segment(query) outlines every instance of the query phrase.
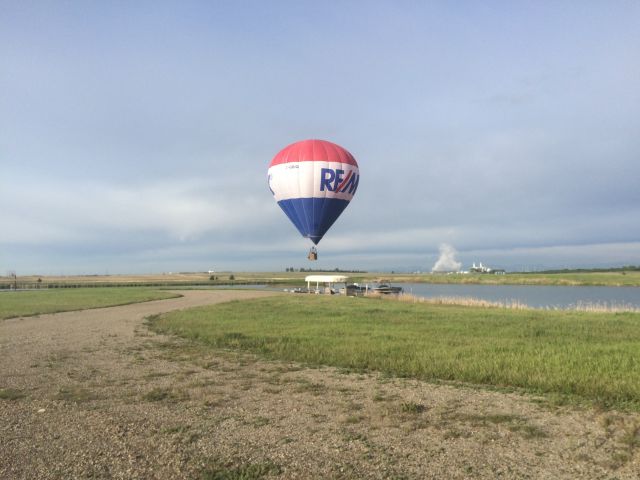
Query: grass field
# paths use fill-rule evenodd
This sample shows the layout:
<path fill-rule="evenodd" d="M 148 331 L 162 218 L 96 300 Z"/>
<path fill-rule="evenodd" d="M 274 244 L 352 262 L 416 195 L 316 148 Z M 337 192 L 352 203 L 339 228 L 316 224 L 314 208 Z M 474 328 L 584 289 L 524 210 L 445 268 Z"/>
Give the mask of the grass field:
<path fill-rule="evenodd" d="M 144 275 L 96 275 L 74 276 L 19 276 L 17 280 L 19 285 L 30 287 L 61 287 L 77 285 L 84 286 L 149 286 L 206 285 L 254 283 L 284 284 L 303 286 L 305 276 L 312 272 L 220 272 L 213 275 L 202 272 L 187 273 L 148 274 Z M 594 286 L 631 286 L 640 287 L 640 271 L 621 271 L 573 272 L 549 273 L 509 273 L 505 275 L 481 274 L 452 275 L 440 274 L 396 274 L 374 272 L 366 273 L 343 273 L 353 282 L 370 283 L 380 279 L 396 282 L 477 284 L 545 285 Z M 0 289 L 8 288 L 13 285 L 14 279 L 0 275 Z"/>
<path fill-rule="evenodd" d="M 224 304 L 171 313 L 152 319 L 152 328 L 203 342 L 217 348 L 229 348 L 254 352 L 270 358 L 373 371 L 434 381 L 452 381 L 504 388 L 523 389 L 528 392 L 547 394 L 563 401 L 593 403 L 608 407 L 640 409 L 640 314 L 521 310 L 416 304 L 377 299 L 293 295 Z"/>
<path fill-rule="evenodd" d="M 173 293 L 146 288 L 138 288 L 124 287 L 122 288 L 90 288 L 62 289 L 27 291 L 12 291 L 0 292 L 0 319 L 23 316 L 102 307 L 142 302 L 152 300 L 177 297 Z"/>

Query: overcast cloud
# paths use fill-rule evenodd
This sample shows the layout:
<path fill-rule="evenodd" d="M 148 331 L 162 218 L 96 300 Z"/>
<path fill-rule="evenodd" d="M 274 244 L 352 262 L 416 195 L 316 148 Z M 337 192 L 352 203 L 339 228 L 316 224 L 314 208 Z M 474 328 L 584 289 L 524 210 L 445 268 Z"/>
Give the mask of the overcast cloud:
<path fill-rule="evenodd" d="M 640 264 L 640 6 L 636 1 L 591 2 L 287 2 L 0 2 L 0 275 L 11 269 L 21 274 L 104 273 L 223 270 L 274 270 L 311 265 L 305 260 L 308 246 L 272 199 L 266 180 L 267 164 L 280 149 L 294 141 L 310 138 L 328 139 L 347 148 L 360 162 L 361 179 L 356 197 L 319 245 L 320 259 L 313 267 L 431 271 L 443 243 L 451 246 L 465 269 L 474 261 L 508 269 L 601 266 Z"/>

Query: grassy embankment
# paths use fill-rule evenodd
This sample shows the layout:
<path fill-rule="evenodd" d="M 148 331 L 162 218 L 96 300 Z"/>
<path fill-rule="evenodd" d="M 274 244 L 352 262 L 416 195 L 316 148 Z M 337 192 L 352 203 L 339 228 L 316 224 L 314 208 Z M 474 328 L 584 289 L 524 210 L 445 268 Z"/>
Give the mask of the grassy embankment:
<path fill-rule="evenodd" d="M 224 304 L 171 313 L 152 319 L 152 328 L 203 342 L 217 348 L 230 348 L 253 352 L 270 358 L 373 371 L 431 381 L 450 381 L 497 387 L 522 389 L 528 392 L 546 394 L 554 400 L 592 403 L 610 407 L 640 409 L 640 314 L 628 313 L 611 314 L 564 311 L 546 311 L 433 305 L 362 298 L 293 295 Z"/>
<path fill-rule="evenodd" d="M 125 288 L 90 288 L 43 290 L 33 291 L 15 291 L 0 292 L 0 319 L 15 317 L 84 309 L 137 303 L 151 300 L 172 298 L 178 295 L 165 291 L 161 291 L 145 288 Z"/>

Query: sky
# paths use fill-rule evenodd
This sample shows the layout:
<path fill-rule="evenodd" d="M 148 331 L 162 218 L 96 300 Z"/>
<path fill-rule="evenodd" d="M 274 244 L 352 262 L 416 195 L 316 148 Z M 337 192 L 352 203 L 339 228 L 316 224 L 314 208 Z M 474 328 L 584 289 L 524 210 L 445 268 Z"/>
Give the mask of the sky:
<path fill-rule="evenodd" d="M 286 1 L 109 1 L 0 1 L 0 274 L 103 274 L 184 271 L 281 271 L 288 267 L 398 271 L 431 271 L 443 248 L 467 269 L 474 261 L 509 270 L 640 265 L 640 4 L 636 1 Z M 326 139 L 347 148 L 359 162 L 361 177 L 356 196 L 319 245 L 319 261 L 311 264 L 305 257 L 311 242 L 302 238 L 277 205 L 267 187 L 267 167 L 272 158 L 289 143 L 310 138 Z"/>

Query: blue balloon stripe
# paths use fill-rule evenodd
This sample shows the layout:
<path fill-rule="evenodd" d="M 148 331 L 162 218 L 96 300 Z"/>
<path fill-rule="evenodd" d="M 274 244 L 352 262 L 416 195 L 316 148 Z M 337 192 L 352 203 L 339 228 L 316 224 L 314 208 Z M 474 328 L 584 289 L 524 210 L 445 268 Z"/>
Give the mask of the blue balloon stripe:
<path fill-rule="evenodd" d="M 308 216 L 306 210 L 305 212 L 304 204 L 299 202 L 291 202 L 291 206 L 295 212 L 301 227 L 302 231 L 308 232 L 312 229 L 310 225 Z"/>
<path fill-rule="evenodd" d="M 300 198 L 283 200 L 278 203 L 284 212 L 304 237 L 309 238 L 317 245 L 327 231 L 333 224 L 347 206 L 349 201 L 341 199 L 331 198 Z"/>
<path fill-rule="evenodd" d="M 296 210 L 294 206 L 291 202 L 279 202 L 279 205 L 301 234 L 304 235 L 304 233 L 307 229 L 301 222 Z"/>

